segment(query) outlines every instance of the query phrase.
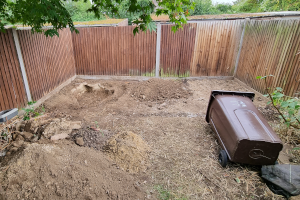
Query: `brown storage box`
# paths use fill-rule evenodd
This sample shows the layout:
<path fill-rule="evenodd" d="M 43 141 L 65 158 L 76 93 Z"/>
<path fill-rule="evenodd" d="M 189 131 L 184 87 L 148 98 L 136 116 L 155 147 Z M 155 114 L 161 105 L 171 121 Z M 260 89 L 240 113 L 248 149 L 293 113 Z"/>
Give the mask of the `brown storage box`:
<path fill-rule="evenodd" d="M 254 93 L 235 92 L 225 91 L 212 91 L 206 115 L 206 121 L 211 124 L 213 130 L 217 136 L 220 144 L 227 154 L 229 159 L 234 162 L 256 165 L 271 165 L 275 163 L 281 150 L 282 150 L 283 146 L 281 141 L 275 132 L 271 128 L 268 123 L 257 109 L 252 102 L 255 95 Z"/>

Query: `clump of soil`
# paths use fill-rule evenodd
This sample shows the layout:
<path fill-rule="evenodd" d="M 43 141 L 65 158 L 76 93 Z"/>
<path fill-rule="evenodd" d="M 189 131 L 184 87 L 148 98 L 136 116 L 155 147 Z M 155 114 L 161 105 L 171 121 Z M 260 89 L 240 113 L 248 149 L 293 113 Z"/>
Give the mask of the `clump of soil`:
<path fill-rule="evenodd" d="M 162 102 L 171 99 L 178 99 L 183 98 L 187 99 L 192 93 L 191 92 L 182 81 L 174 80 L 149 79 L 151 80 L 141 82 L 137 84 L 134 85 L 131 91 L 131 96 L 141 101 Z"/>
<path fill-rule="evenodd" d="M 104 148 L 104 149 L 111 158 L 116 161 L 117 164 L 123 169 L 132 173 L 136 173 L 141 171 L 145 171 L 147 168 L 147 164 L 148 156 L 150 149 L 148 146 L 140 136 L 135 134 L 129 131 L 114 135 L 111 139 L 107 141 L 107 143 Z"/>
<path fill-rule="evenodd" d="M 76 141 L 76 138 L 80 138 L 79 137 L 83 138 L 84 144 L 83 146 L 93 148 L 97 150 L 102 150 L 102 149 L 105 144 L 105 143 L 114 133 L 107 130 L 98 130 L 91 128 L 86 127 L 73 132 L 72 132 L 71 136 L 72 140 Z"/>
<path fill-rule="evenodd" d="M 145 193 L 139 183 L 135 181 L 134 177 L 119 169 L 117 169 L 116 165 L 101 152 L 88 148 L 80 147 L 73 145 L 57 145 L 31 144 L 23 151 L 21 156 L 10 163 L 6 173 L 0 172 L 2 188 L 0 199 L 145 199 Z"/>

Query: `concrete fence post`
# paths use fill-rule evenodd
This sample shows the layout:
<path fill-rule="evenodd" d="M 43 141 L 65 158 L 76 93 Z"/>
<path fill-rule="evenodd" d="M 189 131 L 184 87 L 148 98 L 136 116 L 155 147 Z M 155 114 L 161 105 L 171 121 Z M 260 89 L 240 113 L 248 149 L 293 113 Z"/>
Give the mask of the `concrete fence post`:
<path fill-rule="evenodd" d="M 155 73 L 155 77 L 159 77 L 160 63 L 160 55 L 161 39 L 161 25 L 159 22 L 157 25 L 157 36 L 156 51 L 156 64 Z"/>
<path fill-rule="evenodd" d="M 246 18 L 245 20 L 243 29 L 239 45 L 239 49 L 236 61 L 234 72 L 233 76 L 235 77 L 237 72 L 238 65 L 240 56 L 243 43 L 244 33 L 245 35 L 245 29 L 247 25 L 250 20 L 250 18 Z"/>
<path fill-rule="evenodd" d="M 20 65 L 22 76 L 24 84 L 27 97 L 28 101 L 28 102 L 32 101 L 31 95 L 28 82 L 26 73 L 24 64 L 22 55 L 19 41 L 18 36 L 16 30 L 17 29 L 12 29 L 13 35 L 14 40 L 17 52 L 18 58 Z"/>

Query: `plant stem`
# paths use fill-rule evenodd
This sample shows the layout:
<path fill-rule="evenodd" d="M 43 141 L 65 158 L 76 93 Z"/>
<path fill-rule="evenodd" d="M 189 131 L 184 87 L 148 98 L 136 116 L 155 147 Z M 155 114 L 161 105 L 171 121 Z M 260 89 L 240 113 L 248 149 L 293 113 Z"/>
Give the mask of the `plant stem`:
<path fill-rule="evenodd" d="M 269 90 L 267 86 L 267 76 L 264 80 L 266 89 L 265 89 L 268 95 L 271 100 L 273 106 L 273 108 L 274 106 L 278 113 L 279 113 L 286 123 L 288 122 L 280 110 L 275 106 L 274 101 L 270 93 L 269 94 Z M 295 125 L 291 124 L 289 125 L 292 126 L 294 128 L 299 129 L 299 127 Z M 296 119 L 299 123 L 300 123 L 298 119 Z"/>

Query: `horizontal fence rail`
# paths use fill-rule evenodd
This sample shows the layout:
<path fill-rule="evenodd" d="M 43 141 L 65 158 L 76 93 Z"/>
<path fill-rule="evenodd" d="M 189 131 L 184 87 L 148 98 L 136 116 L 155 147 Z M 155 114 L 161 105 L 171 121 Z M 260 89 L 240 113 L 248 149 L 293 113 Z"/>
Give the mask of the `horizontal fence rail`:
<path fill-rule="evenodd" d="M 63 29 L 65 30 L 59 31 L 59 37 L 54 37 L 50 38 L 42 34 L 32 34 L 30 30 L 21 30 L 17 31 L 22 53 L 24 63 L 29 84 L 30 90 L 33 100 L 38 100 L 61 84 L 68 79 L 75 75 L 75 64 L 71 34 L 71 32 L 67 29 Z"/>
<path fill-rule="evenodd" d="M 125 26 L 123 27 L 100 27 L 78 28 L 80 34 L 73 33 L 72 36 L 74 48 L 74 52 L 76 63 L 76 73 L 79 75 L 112 75 L 133 76 L 131 75 L 140 76 L 155 76 L 155 64 L 156 42 L 156 33 L 154 32 L 150 33 L 149 31 L 139 33 L 134 36 L 133 32 L 134 26 Z"/>
<path fill-rule="evenodd" d="M 0 31 L 0 111 L 3 110 L 10 109 L 16 107 L 21 107 L 25 105 L 27 101 L 26 95 L 23 82 L 19 64 L 16 50 L 11 29 L 7 30 L 5 34 Z"/>
<path fill-rule="evenodd" d="M 279 87 L 283 88 L 286 95 L 291 96 L 299 96 L 300 88 L 300 55 L 296 53 L 300 50 L 300 20 L 282 20 L 252 20 L 246 25 L 244 38 L 236 76 L 239 79 L 258 91 L 264 93 L 265 91 L 265 86 L 264 81 L 256 79 L 256 76 L 274 75 L 268 79 L 267 86 L 269 87 Z"/>

